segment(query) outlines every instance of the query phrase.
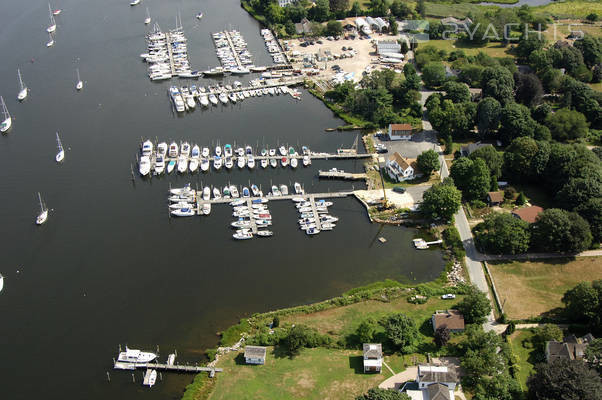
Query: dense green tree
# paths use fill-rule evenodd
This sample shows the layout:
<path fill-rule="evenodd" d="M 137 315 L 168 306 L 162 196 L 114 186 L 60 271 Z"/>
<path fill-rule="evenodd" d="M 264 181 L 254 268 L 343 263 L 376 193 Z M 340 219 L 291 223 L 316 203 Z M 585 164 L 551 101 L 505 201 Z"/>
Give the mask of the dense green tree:
<path fill-rule="evenodd" d="M 585 350 L 585 358 L 590 366 L 590 367 L 598 369 L 598 372 L 602 372 L 602 338 L 598 338 L 590 342 Z"/>
<path fill-rule="evenodd" d="M 587 249 L 591 245 L 592 237 L 589 226 L 585 220 L 576 213 L 572 213 L 559 209 L 548 209 L 540 213 L 534 223 L 530 225 L 530 229 L 533 247 L 541 251 L 548 252 L 579 252 Z"/>
<path fill-rule="evenodd" d="M 589 324 L 595 331 L 600 331 L 601 327 L 602 313 L 602 280 L 590 282 L 582 282 L 578 284 L 573 288 L 567 291 L 562 297 L 562 301 L 565 305 L 565 314 L 571 321 Z"/>
<path fill-rule="evenodd" d="M 307 17 L 308 15 L 307 9 L 302 5 L 298 2 L 292 4 L 287 7 L 286 6 L 286 11 L 290 20 L 294 23 L 300 23 L 302 19 Z"/>
<path fill-rule="evenodd" d="M 280 318 L 278 316 L 274 316 L 272 324 L 272 327 L 275 328 L 279 327 L 280 323 Z"/>
<path fill-rule="evenodd" d="M 517 180 L 526 180 L 534 176 L 531 168 L 531 164 L 539 151 L 538 143 L 533 139 L 525 136 L 515 138 L 507 148 L 504 154 L 504 167 L 509 176 L 513 176 Z"/>
<path fill-rule="evenodd" d="M 424 193 L 423 197 L 423 201 L 420 208 L 423 213 L 428 217 L 435 219 L 441 218 L 445 220 L 450 220 L 459 209 L 461 204 L 461 192 L 452 184 L 435 184 Z"/>
<path fill-rule="evenodd" d="M 288 35 L 293 35 L 296 33 L 296 29 L 294 24 L 292 20 L 291 21 L 290 19 L 285 22 L 285 30 Z"/>
<path fill-rule="evenodd" d="M 470 158 L 462 157 L 454 161 L 450 169 L 450 175 L 453 179 L 457 187 L 462 193 L 464 198 L 468 200 L 483 200 L 488 192 L 490 185 L 490 173 L 486 165 L 485 161 L 479 158 L 473 160 Z"/>
<path fill-rule="evenodd" d="M 600 38 L 589 35 L 585 35 L 581 40 L 575 40 L 574 47 L 580 50 L 582 54 L 584 62 L 590 69 L 595 65 L 602 63 L 602 41 Z"/>
<path fill-rule="evenodd" d="M 598 243 L 602 242 L 602 200 L 601 196 L 596 198 L 590 198 L 587 202 L 583 203 L 574 210 L 585 219 L 589 223 L 594 242 Z"/>
<path fill-rule="evenodd" d="M 435 330 L 434 335 L 434 340 L 435 344 L 439 347 L 443 347 L 447 344 L 451 337 L 450 331 L 446 325 L 442 325 Z"/>
<path fill-rule="evenodd" d="M 468 63 L 463 65 L 459 68 L 460 72 L 459 71 L 458 77 L 459 81 L 463 82 L 467 84 L 471 87 L 476 87 L 480 86 L 481 79 L 482 77 L 482 73 L 484 69 L 481 65 L 469 64 Z"/>
<path fill-rule="evenodd" d="M 428 87 L 433 88 L 441 86 L 444 82 L 446 78 L 445 73 L 445 68 L 443 64 L 439 62 L 431 62 L 422 67 L 422 77 L 424 84 Z"/>
<path fill-rule="evenodd" d="M 532 34 L 523 34 L 520 39 L 515 49 L 517 56 L 523 60 L 527 60 L 532 53 L 536 51 L 542 50 L 546 43 L 545 38 Z"/>
<path fill-rule="evenodd" d="M 322 336 L 314 329 L 304 325 L 299 324 L 291 328 L 288 333 L 281 342 L 281 344 L 291 356 L 299 354 L 300 350 L 305 347 L 312 348 L 322 345 L 328 344 L 328 337 Z"/>
<path fill-rule="evenodd" d="M 474 126 L 474 117 L 476 113 L 476 106 L 472 103 L 465 103 L 455 104 L 448 100 L 443 100 L 441 103 L 439 99 L 427 103 L 428 115 L 429 119 L 434 129 L 441 133 L 442 137 L 451 136 L 458 138 L 466 136 Z"/>
<path fill-rule="evenodd" d="M 443 84 L 443 89 L 445 93 L 445 98 L 450 100 L 455 103 L 460 103 L 467 102 L 471 101 L 471 94 L 467 85 L 466 84 L 452 81 L 448 81 Z"/>
<path fill-rule="evenodd" d="M 455 307 L 463 314 L 465 322 L 469 324 L 480 324 L 486 321 L 487 317 L 492 310 L 490 301 L 485 293 L 480 291 L 477 287 L 471 285 L 466 295 Z"/>
<path fill-rule="evenodd" d="M 389 33 L 392 35 L 397 35 L 398 33 L 398 24 L 396 19 L 394 15 L 390 15 L 388 19 L 389 25 Z"/>
<path fill-rule="evenodd" d="M 349 12 L 349 16 L 357 17 L 358 16 L 362 15 L 362 9 L 360 4 L 359 1 L 354 1 L 351 8 Z"/>
<path fill-rule="evenodd" d="M 355 400 L 412 400 L 406 393 L 402 393 L 396 390 L 390 389 L 372 388 L 365 394 L 360 395 L 355 398 Z"/>
<path fill-rule="evenodd" d="M 531 117 L 529 109 L 523 105 L 516 103 L 510 103 L 501 109 L 499 135 L 503 142 L 507 144 L 511 142 L 515 138 L 523 136 L 533 137 L 536 125 L 536 122 Z"/>
<path fill-rule="evenodd" d="M 502 104 L 506 104 L 512 101 L 514 97 L 513 93 L 514 89 L 514 80 L 511 72 L 507 69 L 500 66 L 488 67 L 483 70 L 481 76 L 481 85 L 483 97 L 489 96 L 494 98 Z"/>
<path fill-rule="evenodd" d="M 552 67 L 552 61 L 546 50 L 536 50 L 528 55 L 528 64 L 537 74 L 541 74 L 542 72 L 547 70 Z"/>
<path fill-rule="evenodd" d="M 602 183 L 594 179 L 574 178 L 568 179 L 568 181 L 556 195 L 556 199 L 559 205 L 565 209 L 572 210 L 586 203 L 591 199 L 598 198 L 602 198 Z"/>
<path fill-rule="evenodd" d="M 423 18 L 425 18 L 426 14 L 426 7 L 425 0 L 418 0 L 417 3 L 416 8 L 416 12 Z"/>
<path fill-rule="evenodd" d="M 264 14 L 268 22 L 273 23 L 283 23 L 285 19 L 285 10 L 276 3 L 270 3 L 266 8 Z"/>
<path fill-rule="evenodd" d="M 534 74 L 529 74 L 515 73 L 514 78 L 516 86 L 516 90 L 515 95 L 516 101 L 521 103 L 529 107 L 533 107 L 541 103 L 542 97 L 544 93 L 542 84 L 538 77 Z"/>
<path fill-rule="evenodd" d="M 542 355 L 545 351 L 546 342 L 550 341 L 554 341 L 561 342 L 563 338 L 563 331 L 557 325 L 553 324 L 545 324 L 534 329 L 532 341 L 535 346 Z"/>
<path fill-rule="evenodd" d="M 370 0 L 369 2 L 369 6 L 370 14 L 374 17 L 384 17 L 387 15 L 388 11 L 388 5 L 387 1 L 383 0 Z"/>
<path fill-rule="evenodd" d="M 530 235 L 527 223 L 506 213 L 491 213 L 484 218 L 484 222 L 477 225 L 474 229 L 475 239 L 480 248 L 488 253 L 501 254 L 519 254 L 527 252 L 530 242 Z"/>
<path fill-rule="evenodd" d="M 562 141 L 581 138 L 587 136 L 588 126 L 585 116 L 580 112 L 566 108 L 564 108 L 548 115 L 545 122 L 551 132 L 552 136 L 555 140 Z"/>
<path fill-rule="evenodd" d="M 602 380 L 596 371 L 589 368 L 586 363 L 579 360 L 569 360 L 564 358 L 560 358 L 551 363 L 542 363 L 535 366 L 535 373 L 529 377 L 527 383 L 529 400 L 581 400 L 588 399 L 599 400 L 602 392 Z"/>
<path fill-rule="evenodd" d="M 428 178 L 432 173 L 434 171 L 438 171 L 440 167 L 439 155 L 434 150 L 430 149 L 421 153 L 417 158 L 417 163 L 418 169 L 424 173 Z"/>
<path fill-rule="evenodd" d="M 499 126 L 501 113 L 501 105 L 497 100 L 491 97 L 486 97 L 478 103 L 477 112 L 477 127 L 479 132 L 482 137 L 485 137 L 491 134 L 497 130 Z"/>
<path fill-rule="evenodd" d="M 390 316 L 385 320 L 383 324 L 387 338 L 393 343 L 393 345 L 403 353 L 407 354 L 415 351 L 415 347 L 418 341 L 419 335 L 418 329 L 412 319 L 402 313 L 398 313 Z"/>
<path fill-rule="evenodd" d="M 478 158 L 483 160 L 487 166 L 489 170 L 491 175 L 497 179 L 501 176 L 501 172 L 503 163 L 503 158 L 502 153 L 498 152 L 493 146 L 485 146 L 476 150 L 470 154 L 470 158 L 474 160 Z"/>
<path fill-rule="evenodd" d="M 467 326 L 465 333 L 465 339 L 458 345 L 463 355 L 461 365 L 466 373 L 463 382 L 470 387 L 476 387 L 483 383 L 486 383 L 488 378 L 505 372 L 506 368 L 506 361 L 504 358 L 504 352 L 499 351 L 507 346 L 495 332 L 491 331 L 485 332 L 480 325 Z"/>
<path fill-rule="evenodd" d="M 408 3 L 403 2 L 400 0 L 394 0 L 391 4 L 390 9 L 391 13 L 396 17 L 401 18 L 405 18 L 411 15 L 413 11 L 407 4 Z"/>
<path fill-rule="evenodd" d="M 370 317 L 362 321 L 358 327 L 356 332 L 359 340 L 363 343 L 369 343 L 373 341 L 374 335 L 378 328 L 378 324 L 375 319 Z"/>
<path fill-rule="evenodd" d="M 329 5 L 330 11 L 334 13 L 345 12 L 349 7 L 349 0 L 329 0 Z"/>
<path fill-rule="evenodd" d="M 330 5 L 329 0 L 315 0 L 315 6 L 310 8 L 308 14 L 311 19 L 319 22 L 323 22 L 328 20 L 330 16 Z"/>
<path fill-rule="evenodd" d="M 342 34 L 343 31 L 342 22 L 332 20 L 327 23 L 326 29 L 325 31 L 327 35 L 332 36 L 337 36 Z"/>

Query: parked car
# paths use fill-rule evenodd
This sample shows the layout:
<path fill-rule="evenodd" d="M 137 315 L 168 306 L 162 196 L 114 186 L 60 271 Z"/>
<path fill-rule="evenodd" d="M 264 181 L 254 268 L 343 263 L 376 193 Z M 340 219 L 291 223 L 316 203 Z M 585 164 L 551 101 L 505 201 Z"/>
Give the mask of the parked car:
<path fill-rule="evenodd" d="M 443 299 L 454 299 L 456 298 L 455 294 L 445 294 L 440 297 Z"/>
<path fill-rule="evenodd" d="M 342 49 L 342 51 L 346 51 L 348 48 L 345 46 L 343 46 Z"/>
<path fill-rule="evenodd" d="M 406 192 L 406 189 L 403 187 L 394 187 L 393 190 L 393 192 L 402 194 Z"/>

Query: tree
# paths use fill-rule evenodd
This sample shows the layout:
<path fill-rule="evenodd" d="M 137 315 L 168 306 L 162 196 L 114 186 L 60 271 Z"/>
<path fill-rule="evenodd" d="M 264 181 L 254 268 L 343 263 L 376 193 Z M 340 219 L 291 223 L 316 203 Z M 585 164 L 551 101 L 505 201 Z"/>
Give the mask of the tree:
<path fill-rule="evenodd" d="M 531 117 L 529 109 L 523 105 L 516 103 L 510 103 L 502 108 L 500 116 L 500 124 L 501 126 L 499 130 L 500 137 L 504 143 L 508 144 L 514 139 L 521 136 L 533 137 L 536 124 L 534 120 Z"/>
<path fill-rule="evenodd" d="M 282 339 L 281 344 L 288 352 L 290 356 L 297 355 L 303 347 L 313 348 L 322 345 L 328 344 L 329 341 L 327 337 L 321 335 L 314 329 L 304 325 L 296 325 L 290 329 L 287 335 Z"/>
<path fill-rule="evenodd" d="M 445 346 L 448 342 L 451 336 L 450 331 L 447 327 L 446 325 L 442 325 L 435 330 L 434 336 L 434 340 L 437 346 L 441 347 Z"/>
<path fill-rule="evenodd" d="M 501 176 L 501 170 L 503 163 L 503 158 L 502 153 L 498 152 L 493 146 L 485 146 L 479 148 L 469 155 L 472 160 L 481 159 L 484 161 L 488 168 L 492 177 L 496 179 Z"/>
<path fill-rule="evenodd" d="M 477 127 L 479 132 L 482 137 L 485 137 L 491 134 L 497 130 L 499 126 L 501 111 L 501 105 L 497 100 L 491 97 L 486 97 L 478 103 L 477 110 Z"/>
<path fill-rule="evenodd" d="M 515 49 L 517 55 L 523 60 L 527 60 L 532 53 L 536 51 L 542 50 L 546 43 L 545 38 L 541 37 L 540 39 L 539 35 L 529 34 L 523 34 L 520 39 Z"/>
<path fill-rule="evenodd" d="M 501 342 L 501 338 L 492 331 L 485 332 L 480 325 L 468 326 L 465 331 L 466 339 L 459 344 L 460 350 L 463 355 L 461 365 L 465 371 L 465 381 L 466 385 L 474 388 L 487 383 L 488 377 L 504 373 L 506 369 L 506 362 L 504 358 L 504 354 L 501 350 L 507 348 L 507 344 Z M 490 399 L 497 399 L 495 396 Z"/>
<path fill-rule="evenodd" d="M 430 149 L 423 152 L 417 157 L 417 165 L 420 170 L 425 174 L 429 178 L 433 171 L 438 171 L 440 167 L 439 155 L 434 150 Z"/>
<path fill-rule="evenodd" d="M 372 342 L 373 338 L 378 326 L 376 321 L 372 318 L 368 318 L 361 322 L 356 331 L 359 341 L 363 343 L 368 343 Z"/>
<path fill-rule="evenodd" d="M 462 193 L 465 199 L 470 200 L 482 200 L 486 195 L 490 186 L 490 173 L 483 159 L 478 158 L 474 160 L 470 158 L 462 157 L 454 161 L 450 169 L 450 175 L 453 179 L 457 187 Z"/>
<path fill-rule="evenodd" d="M 516 205 L 520 206 L 525 204 L 527 203 L 527 199 L 524 193 L 522 192 L 520 192 L 516 200 Z"/>
<path fill-rule="evenodd" d="M 384 0 L 370 0 L 369 4 L 370 14 L 375 17 L 384 17 L 387 15 L 388 11 L 388 5 L 386 1 Z"/>
<path fill-rule="evenodd" d="M 585 358 L 590 366 L 593 368 L 597 368 L 600 373 L 602 369 L 602 338 L 598 338 L 590 342 L 585 350 Z"/>
<path fill-rule="evenodd" d="M 461 192 L 452 184 L 435 184 L 423 194 L 423 201 L 421 205 L 421 211 L 427 216 L 429 216 L 434 219 L 439 219 L 450 220 L 459 209 L 461 204 Z"/>
<path fill-rule="evenodd" d="M 524 137 L 518 137 L 506 148 L 506 152 L 504 154 L 504 168 L 508 174 L 518 180 L 527 180 L 533 176 L 533 172 L 531 168 L 531 164 L 538 153 L 539 149 L 538 143 L 532 138 L 523 136 Z"/>
<path fill-rule="evenodd" d="M 390 15 L 388 19 L 389 25 L 389 33 L 392 35 L 397 35 L 398 33 L 398 25 L 396 19 L 394 15 Z"/>
<path fill-rule="evenodd" d="M 342 34 L 343 31 L 342 22 L 332 20 L 327 23 L 326 30 L 326 34 L 330 36 L 337 36 Z"/>
<path fill-rule="evenodd" d="M 572 321 L 580 323 L 587 323 L 595 330 L 599 331 L 602 317 L 602 280 L 590 282 L 582 282 L 578 284 L 573 288 L 567 291 L 562 297 L 562 301 L 565 305 L 565 315 Z"/>
<path fill-rule="evenodd" d="M 494 98 L 502 104 L 510 103 L 514 97 L 513 95 L 514 87 L 514 80 L 511 72 L 506 68 L 499 66 L 485 68 L 482 72 L 481 77 L 482 96 L 485 97 L 489 96 Z"/>
<path fill-rule="evenodd" d="M 416 10 L 419 15 L 423 18 L 426 16 L 426 5 L 424 0 L 418 0 L 416 7 Z"/>
<path fill-rule="evenodd" d="M 551 363 L 543 363 L 535 366 L 535 374 L 531 375 L 527 382 L 529 400 L 556 400 L 560 399 L 567 400 L 600 399 L 600 393 L 602 393 L 602 380 L 596 371 L 591 369 L 583 362 L 579 360 L 569 360 L 564 358 L 560 358 Z"/>
<path fill-rule="evenodd" d="M 330 7 L 329 0 L 316 0 L 315 3 L 316 5 L 309 10 L 309 14 L 312 19 L 319 22 L 323 22 L 328 20 L 330 15 Z"/>
<path fill-rule="evenodd" d="M 355 398 L 355 400 L 412 400 L 406 393 L 400 393 L 399 391 L 391 389 L 372 388 L 365 394 L 360 395 Z"/>
<path fill-rule="evenodd" d="M 587 249 L 591 245 L 592 237 L 589 226 L 585 220 L 576 213 L 572 213 L 559 209 L 546 209 L 538 215 L 536 220 L 530 227 L 533 247 L 542 251 L 553 252 L 567 252 L 576 253 Z"/>
<path fill-rule="evenodd" d="M 600 38 L 589 35 L 585 35 L 581 40 L 575 40 L 574 47 L 580 50 L 583 56 L 583 60 L 586 65 L 590 68 L 602 62 L 602 42 Z"/>
<path fill-rule="evenodd" d="M 468 86 L 464 83 L 455 82 L 451 81 L 447 81 L 443 86 L 443 90 L 446 92 L 445 98 L 450 100 L 455 103 L 469 102 L 471 99 L 471 95 Z"/>
<path fill-rule="evenodd" d="M 532 73 L 528 74 L 517 73 L 513 76 L 516 83 L 515 100 L 529 107 L 534 107 L 541 103 L 542 97 L 544 93 L 542 83 L 536 75 Z"/>
<path fill-rule="evenodd" d="M 285 22 L 285 30 L 288 35 L 293 35 L 296 33 L 296 29 L 294 24 L 292 20 L 291 21 L 290 19 Z"/>
<path fill-rule="evenodd" d="M 599 18 L 597 13 L 593 12 L 589 14 L 586 17 L 587 20 L 593 22 L 597 21 Z"/>
<path fill-rule="evenodd" d="M 391 13 L 396 17 L 401 18 L 405 18 L 411 15 L 412 14 L 412 10 L 406 3 L 401 1 L 402 0 L 394 0 L 391 4 L 390 9 Z"/>
<path fill-rule="evenodd" d="M 602 241 L 602 198 L 598 197 L 599 198 L 590 198 L 587 202 L 583 203 L 574 210 L 585 219 L 589 223 L 594 242 L 598 243 Z"/>
<path fill-rule="evenodd" d="M 588 132 L 588 124 L 584 115 L 577 111 L 564 108 L 548 115 L 545 121 L 546 125 L 550 129 L 552 136 L 555 140 L 562 141 L 586 137 Z"/>
<path fill-rule="evenodd" d="M 354 1 L 350 10 L 348 14 L 349 16 L 356 17 L 360 15 L 362 15 L 362 9 L 360 4 L 359 1 Z"/>
<path fill-rule="evenodd" d="M 466 295 L 455 307 L 457 309 L 463 314 L 465 322 L 469 324 L 480 324 L 487 320 L 487 316 L 492 312 L 491 304 L 486 294 L 474 286 L 471 286 Z"/>
<path fill-rule="evenodd" d="M 422 77 L 424 84 L 428 87 L 433 88 L 441 86 L 444 82 L 446 77 L 445 72 L 445 68 L 443 64 L 439 62 L 430 62 L 426 64 L 422 70 Z"/>
<path fill-rule="evenodd" d="M 474 228 L 475 239 L 478 245 L 487 253 L 502 254 L 521 254 L 527 252 L 530 242 L 530 235 L 528 227 L 528 223 L 512 216 L 507 213 L 492 213 L 485 216 L 484 221 Z"/>
<path fill-rule="evenodd" d="M 385 333 L 387 337 L 394 345 L 397 348 L 403 353 L 410 353 L 415 351 L 415 345 L 417 344 L 419 335 L 418 329 L 412 319 L 402 313 L 398 313 L 388 317 L 384 322 Z"/>
<path fill-rule="evenodd" d="M 602 197 L 602 184 L 600 181 L 593 179 L 571 178 L 556 195 L 556 199 L 559 205 L 565 209 L 572 210 L 584 204 L 591 199 Z"/>
<path fill-rule="evenodd" d="M 545 351 L 546 342 L 550 341 L 554 341 L 561 342 L 563 338 L 563 332 L 557 325 L 553 324 L 545 324 L 534 329 L 534 334 L 532 340 L 537 349 L 540 353 L 544 353 Z"/>
<path fill-rule="evenodd" d="M 349 5 L 349 0 L 329 0 L 330 11 L 334 13 L 339 13 L 344 12 L 348 9 Z"/>

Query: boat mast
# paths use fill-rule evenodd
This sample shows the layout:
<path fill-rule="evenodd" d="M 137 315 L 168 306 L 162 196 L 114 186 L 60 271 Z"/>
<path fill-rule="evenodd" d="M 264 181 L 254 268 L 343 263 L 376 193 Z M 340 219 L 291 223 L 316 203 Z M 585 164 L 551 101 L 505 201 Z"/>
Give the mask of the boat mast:
<path fill-rule="evenodd" d="M 44 206 L 42 201 L 40 192 L 38 192 L 39 202 L 40 202 L 41 212 L 44 212 L 45 211 Z"/>
<path fill-rule="evenodd" d="M 20 72 L 20 69 L 18 69 L 18 76 L 21 90 L 25 89 L 24 88 L 24 86 Z"/>
<path fill-rule="evenodd" d="M 2 105 L 3 116 L 4 120 L 10 118 L 10 115 L 7 108 L 2 96 L 0 96 L 0 102 Z"/>
<path fill-rule="evenodd" d="M 56 132 L 56 136 L 58 145 L 59 151 L 63 150 L 62 144 L 60 140 L 58 132 Z"/>
<path fill-rule="evenodd" d="M 76 70 L 78 81 L 79 83 L 81 80 L 79 70 L 77 67 Z"/>

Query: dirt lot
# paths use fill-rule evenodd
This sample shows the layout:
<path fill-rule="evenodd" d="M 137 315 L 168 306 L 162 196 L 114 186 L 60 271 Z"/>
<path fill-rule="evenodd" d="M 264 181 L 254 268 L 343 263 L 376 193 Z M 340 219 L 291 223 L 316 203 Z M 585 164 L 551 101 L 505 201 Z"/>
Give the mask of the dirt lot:
<path fill-rule="evenodd" d="M 320 54 L 324 55 L 327 50 L 334 54 L 343 54 L 342 47 L 351 47 L 356 53 L 353 57 L 334 60 L 326 62 L 326 69 L 319 76 L 329 79 L 336 73 L 330 68 L 334 65 L 339 65 L 344 72 L 349 73 L 354 73 L 354 79 L 357 83 L 363 77 L 362 73 L 369 64 L 374 67 L 383 68 L 378 64 L 378 58 L 373 44 L 373 40 L 390 40 L 395 38 L 385 34 L 373 34 L 370 39 L 359 39 L 359 38 L 347 40 L 342 38 L 338 40 L 334 40 L 330 41 L 325 38 L 312 39 L 315 44 L 305 47 L 298 45 L 305 40 L 299 39 L 294 39 L 287 41 L 291 49 L 289 53 L 296 50 L 302 54 Z M 303 62 L 294 64 L 295 68 L 303 68 Z M 324 63 L 320 62 L 318 67 L 323 68 Z M 315 40 L 321 40 L 323 44 L 318 44 Z"/>
<path fill-rule="evenodd" d="M 508 263 L 490 262 L 489 267 L 506 314 L 512 319 L 522 319 L 554 313 L 554 309 L 562 306 L 561 298 L 566 291 L 582 281 L 590 281 L 602 278 L 602 257 L 579 257 L 575 259 L 565 258 L 534 262 L 512 262 Z"/>

